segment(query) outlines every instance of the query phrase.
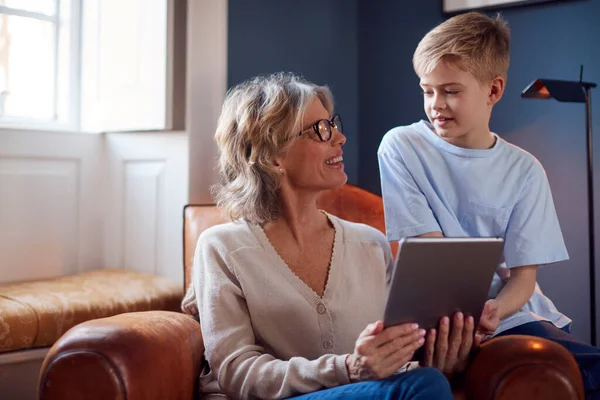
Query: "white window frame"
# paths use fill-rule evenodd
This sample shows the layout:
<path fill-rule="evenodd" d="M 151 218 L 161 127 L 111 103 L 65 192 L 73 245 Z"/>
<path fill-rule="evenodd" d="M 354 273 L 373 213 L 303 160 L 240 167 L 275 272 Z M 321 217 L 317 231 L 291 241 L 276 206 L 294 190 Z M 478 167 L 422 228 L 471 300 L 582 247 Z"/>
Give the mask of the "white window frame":
<path fill-rule="evenodd" d="M 10 15 L 33 18 L 55 23 L 55 46 L 54 53 L 55 57 L 54 86 L 54 110 L 55 116 L 53 120 L 44 120 L 38 119 L 0 115 L 0 129 L 13 130 L 17 129 L 28 130 L 61 131 L 71 132 L 80 130 L 80 106 L 81 58 L 81 42 L 82 4 L 83 0 L 56 0 L 56 8 L 55 15 L 51 16 L 41 13 L 4 6 L 0 6 L 0 13 Z M 58 106 L 58 85 L 59 42 L 60 10 L 62 2 L 70 2 L 70 10 L 71 16 L 69 27 L 70 44 L 69 51 L 69 67 L 70 75 L 68 93 L 69 104 L 67 113 L 66 121 L 60 121 L 57 114 Z"/>
<path fill-rule="evenodd" d="M 59 61 L 59 29 L 61 4 L 68 2 L 70 10 L 69 33 L 69 81 L 62 83 L 68 85 L 68 102 L 66 118 L 59 116 L 52 120 L 44 120 L 32 118 L 0 116 L 0 131 L 10 130 L 51 131 L 86 133 L 106 133 L 110 130 L 87 130 L 88 126 L 83 126 L 82 121 L 84 102 L 83 91 L 84 87 L 83 62 L 84 8 L 86 0 L 57 0 L 55 16 L 8 7 L 0 5 L 0 11 L 10 15 L 16 15 L 28 17 L 54 22 L 56 26 L 56 33 L 55 66 Z M 167 55 L 167 63 L 165 81 L 166 86 L 165 97 L 165 128 L 154 130 L 136 130 L 140 132 L 150 132 L 181 131 L 185 129 L 186 80 L 187 0 L 167 0 Z M 55 100 L 59 99 L 57 89 L 59 69 L 55 68 Z M 133 129 L 125 129 L 118 132 L 137 132 Z M 54 101 L 55 113 L 58 109 L 58 102 Z"/>

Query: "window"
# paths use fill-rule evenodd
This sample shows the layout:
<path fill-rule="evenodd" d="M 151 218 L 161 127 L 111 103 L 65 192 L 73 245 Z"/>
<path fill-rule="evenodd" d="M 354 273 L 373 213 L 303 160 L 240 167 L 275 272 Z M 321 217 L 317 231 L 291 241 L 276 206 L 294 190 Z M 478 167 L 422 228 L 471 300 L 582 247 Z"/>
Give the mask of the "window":
<path fill-rule="evenodd" d="M 0 127 L 48 128 L 96 132 L 165 129 L 167 124 L 167 103 L 168 37 L 167 30 L 169 7 L 174 0 L 0 0 Z"/>
<path fill-rule="evenodd" d="M 82 127 L 88 131 L 156 130 L 164 129 L 166 116 L 167 32 L 167 0 L 86 0 L 83 17 L 82 112 Z"/>
<path fill-rule="evenodd" d="M 75 82 L 71 82 L 74 55 L 71 48 L 73 35 L 76 31 L 75 21 L 72 17 L 73 5 L 77 2 L 70 0 L 0 0 L 0 122 L 14 125 L 52 123 L 68 124 L 73 118 L 70 104 L 71 96 L 75 93 L 74 86 Z"/>

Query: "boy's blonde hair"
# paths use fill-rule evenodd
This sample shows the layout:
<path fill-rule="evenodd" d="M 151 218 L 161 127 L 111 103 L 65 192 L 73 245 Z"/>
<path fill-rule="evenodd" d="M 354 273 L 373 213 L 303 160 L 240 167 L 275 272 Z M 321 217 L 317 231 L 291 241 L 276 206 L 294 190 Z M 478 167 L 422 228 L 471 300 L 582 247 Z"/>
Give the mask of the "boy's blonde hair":
<path fill-rule="evenodd" d="M 218 122 L 215 137 L 220 152 L 219 167 L 221 182 L 212 188 L 218 206 L 226 210 L 232 220 L 241 218 L 258 223 L 270 222 L 280 217 L 282 202 L 279 187 L 281 174 L 274 164 L 275 158 L 285 153 L 302 129 L 303 115 L 313 99 L 318 98 L 331 116 L 335 104 L 330 90 L 325 86 L 319 86 L 291 73 L 277 73 L 269 75 L 260 76 L 242 83 L 229 90 L 226 96 Z"/>
<path fill-rule="evenodd" d="M 494 18 L 475 12 L 469 12 L 449 19 L 428 32 L 418 45 L 413 57 L 413 64 L 415 72 L 421 77 L 433 71 L 440 62 L 447 62 L 461 69 L 472 73 L 479 82 L 486 82 L 498 76 L 506 79 L 510 57 L 510 31 L 507 23 L 499 14 Z"/>

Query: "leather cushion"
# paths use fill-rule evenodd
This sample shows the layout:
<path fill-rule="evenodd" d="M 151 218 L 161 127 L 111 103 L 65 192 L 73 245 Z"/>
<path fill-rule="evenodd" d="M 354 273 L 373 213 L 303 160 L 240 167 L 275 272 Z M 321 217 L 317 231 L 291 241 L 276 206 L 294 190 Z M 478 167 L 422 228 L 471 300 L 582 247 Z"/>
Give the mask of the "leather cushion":
<path fill-rule="evenodd" d="M 103 269 L 54 279 L 0 285 L 0 352 L 4 352 L 51 345 L 64 333 L 73 326 L 85 321 L 133 311 L 162 310 L 178 311 L 182 295 L 182 287 L 162 277 L 130 270 L 114 269 Z"/>

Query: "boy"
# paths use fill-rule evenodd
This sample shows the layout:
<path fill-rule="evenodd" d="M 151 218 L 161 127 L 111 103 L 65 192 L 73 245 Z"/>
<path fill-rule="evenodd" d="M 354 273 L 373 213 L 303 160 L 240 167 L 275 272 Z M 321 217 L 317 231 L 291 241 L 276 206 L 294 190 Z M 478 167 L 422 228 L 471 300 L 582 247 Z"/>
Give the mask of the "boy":
<path fill-rule="evenodd" d="M 378 152 L 388 240 L 397 241 L 404 237 L 465 237 L 503 237 L 505 241 L 504 260 L 494 277 L 480 326 L 481 332 L 496 335 L 525 334 L 548 338 L 565 346 L 577 359 L 588 395 L 600 396 L 600 350 L 582 343 L 568 333 L 571 320 L 559 312 L 551 301 L 542 292 L 536 282 L 537 266 L 562 261 L 568 258 L 545 171 L 539 162 L 530 154 L 490 132 L 489 122 L 493 106 L 501 99 L 504 90 L 509 61 L 510 32 L 505 21 L 498 17 L 494 20 L 480 13 L 468 13 L 451 18 L 429 32 L 420 42 L 414 54 L 413 64 L 423 90 L 424 106 L 429 122 L 421 121 L 408 126 L 394 128 L 384 136 Z"/>

